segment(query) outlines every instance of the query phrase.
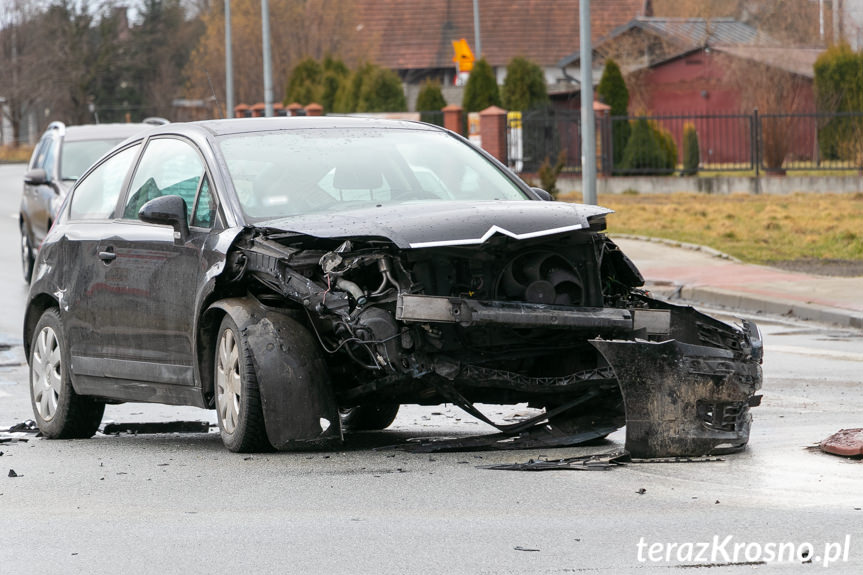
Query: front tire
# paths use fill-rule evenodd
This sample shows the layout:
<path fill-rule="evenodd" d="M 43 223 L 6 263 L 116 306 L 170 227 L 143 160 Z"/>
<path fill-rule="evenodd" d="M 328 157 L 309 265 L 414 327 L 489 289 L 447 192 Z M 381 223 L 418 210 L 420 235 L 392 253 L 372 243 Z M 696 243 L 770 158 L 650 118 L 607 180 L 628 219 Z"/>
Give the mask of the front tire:
<path fill-rule="evenodd" d="M 358 431 L 383 430 L 390 426 L 395 419 L 399 411 L 400 405 L 396 403 L 385 403 L 383 404 L 366 404 L 351 408 L 344 408 L 340 409 L 340 416 L 342 428 L 347 432 Z"/>
<path fill-rule="evenodd" d="M 37 425 L 45 438 L 53 439 L 84 438 L 92 437 L 99 427 L 105 408 L 105 403 L 92 398 L 78 395 L 73 388 L 69 371 L 69 353 L 66 344 L 62 320 L 57 308 L 50 308 L 43 313 L 36 327 L 30 349 L 30 367 L 29 372 L 31 403 Z"/>
<path fill-rule="evenodd" d="M 221 437 L 226 448 L 233 452 L 245 452 L 268 451 L 272 449 L 267 437 L 256 374 L 247 340 L 231 317 L 226 315 L 222 322 L 218 333 L 215 362 L 215 375 L 216 409 Z"/>

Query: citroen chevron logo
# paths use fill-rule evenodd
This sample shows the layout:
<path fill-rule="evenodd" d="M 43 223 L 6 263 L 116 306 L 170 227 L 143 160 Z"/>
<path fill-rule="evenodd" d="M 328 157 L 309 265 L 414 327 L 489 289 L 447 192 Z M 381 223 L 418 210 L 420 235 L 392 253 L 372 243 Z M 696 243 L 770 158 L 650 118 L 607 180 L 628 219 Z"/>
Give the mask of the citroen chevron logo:
<path fill-rule="evenodd" d="M 498 233 L 505 235 L 517 240 L 522 240 L 582 229 L 582 223 L 573 225 L 519 234 L 514 233 L 496 225 L 491 226 L 485 234 L 478 238 L 435 241 L 411 243 L 409 247 L 414 248 L 442 247 L 461 245 L 476 245 L 484 243 L 495 234 Z"/>

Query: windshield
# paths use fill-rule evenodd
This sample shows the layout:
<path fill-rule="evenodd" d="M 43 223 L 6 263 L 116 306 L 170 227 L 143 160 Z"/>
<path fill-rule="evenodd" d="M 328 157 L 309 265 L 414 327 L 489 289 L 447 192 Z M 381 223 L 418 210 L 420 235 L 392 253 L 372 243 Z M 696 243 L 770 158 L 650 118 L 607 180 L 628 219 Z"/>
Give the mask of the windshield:
<path fill-rule="evenodd" d="M 65 141 L 62 147 L 60 168 L 61 172 L 61 179 L 74 181 L 80 178 L 89 167 L 105 153 L 125 138 L 108 139 L 73 141 Z"/>
<path fill-rule="evenodd" d="M 348 210 L 362 207 L 411 203 L 456 201 L 528 200 L 522 190 L 492 163 L 470 146 L 443 132 L 399 129 L 333 129 L 328 128 L 235 135 L 223 138 L 219 144 L 246 217 L 254 219 L 268 219 L 315 212 Z"/>

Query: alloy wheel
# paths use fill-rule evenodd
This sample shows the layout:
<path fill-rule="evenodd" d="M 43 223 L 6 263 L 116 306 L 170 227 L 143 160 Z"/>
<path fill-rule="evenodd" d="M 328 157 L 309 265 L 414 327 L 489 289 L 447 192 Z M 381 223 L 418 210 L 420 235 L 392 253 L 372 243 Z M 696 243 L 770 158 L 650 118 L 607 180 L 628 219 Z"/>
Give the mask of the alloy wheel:
<path fill-rule="evenodd" d="M 234 432 L 238 424 L 242 386 L 240 370 L 240 361 L 239 346 L 232 329 L 225 329 L 222 333 L 219 343 L 216 376 L 216 400 L 219 416 L 225 431 L 230 434 Z"/>
<path fill-rule="evenodd" d="M 38 335 L 32 357 L 32 366 L 31 383 L 34 401 L 40 417 L 45 421 L 51 421 L 55 415 L 62 387 L 62 362 L 60 345 L 56 334 L 51 327 L 45 327 Z"/>

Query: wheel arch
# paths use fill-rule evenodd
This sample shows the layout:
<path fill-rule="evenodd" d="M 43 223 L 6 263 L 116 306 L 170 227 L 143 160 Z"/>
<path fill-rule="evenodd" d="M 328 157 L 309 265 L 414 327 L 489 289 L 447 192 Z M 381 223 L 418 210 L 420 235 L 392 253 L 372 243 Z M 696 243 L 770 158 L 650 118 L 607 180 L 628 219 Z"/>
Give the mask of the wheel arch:
<path fill-rule="evenodd" d="M 29 365 L 30 349 L 34 331 L 41 317 L 48 308 L 55 307 L 59 308 L 59 304 L 57 300 L 50 295 L 44 293 L 38 295 L 31 299 L 25 312 L 25 316 L 23 326 L 23 346 L 26 359 Z"/>
<path fill-rule="evenodd" d="M 198 334 L 196 340 L 196 358 L 201 385 L 201 393 L 203 397 L 204 404 L 212 408 L 214 404 L 214 367 L 214 356 L 218 334 L 218 330 L 224 316 L 228 314 L 226 306 L 220 305 L 226 299 L 213 304 L 204 311 L 198 323 Z"/>
<path fill-rule="evenodd" d="M 340 443 L 342 439 L 338 408 L 318 343 L 308 331 L 288 311 L 268 307 L 252 296 L 221 299 L 211 304 L 202 315 L 197 348 L 202 390 L 209 402 L 213 398 L 214 360 L 219 327 L 225 315 L 230 316 L 249 343 L 258 383 L 268 438 L 273 447 L 282 450 L 321 448 Z"/>

